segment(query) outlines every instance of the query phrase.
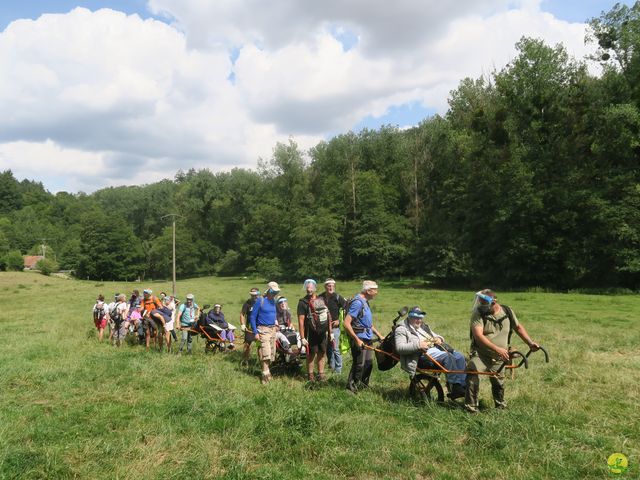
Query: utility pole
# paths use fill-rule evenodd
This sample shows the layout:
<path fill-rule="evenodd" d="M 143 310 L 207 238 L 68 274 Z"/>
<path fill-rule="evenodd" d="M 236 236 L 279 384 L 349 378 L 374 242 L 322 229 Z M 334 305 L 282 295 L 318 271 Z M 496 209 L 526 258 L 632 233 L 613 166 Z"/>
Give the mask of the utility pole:
<path fill-rule="evenodd" d="M 175 297 L 176 293 L 176 251 L 175 247 L 176 239 L 176 217 L 185 218 L 181 215 L 172 213 L 163 216 L 160 218 L 164 219 L 168 217 L 172 217 L 172 224 L 173 228 L 172 237 L 172 296 Z"/>
<path fill-rule="evenodd" d="M 46 238 L 42 238 L 41 240 L 42 244 L 41 243 L 42 253 L 43 259 L 46 258 Z"/>

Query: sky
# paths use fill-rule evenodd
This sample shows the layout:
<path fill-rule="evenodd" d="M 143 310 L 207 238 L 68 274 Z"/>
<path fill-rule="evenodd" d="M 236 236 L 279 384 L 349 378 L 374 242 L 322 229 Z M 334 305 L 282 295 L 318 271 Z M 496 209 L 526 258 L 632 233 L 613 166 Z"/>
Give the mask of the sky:
<path fill-rule="evenodd" d="M 109 186 L 143 184 L 173 177 L 178 170 L 208 168 L 214 172 L 256 167 L 259 158 L 269 159 L 277 142 L 295 141 L 303 151 L 338 134 L 389 125 L 407 128 L 430 116 L 446 113 L 448 95 L 464 77 L 476 78 L 504 68 L 516 55 L 514 44 L 523 36 L 541 38 L 551 45 L 562 43 L 571 55 L 580 60 L 594 48 L 584 42 L 587 20 L 609 10 L 616 2 L 600 0 L 402 0 L 322 0 L 87 0 L 3 0 L 0 4 L 0 171 L 10 169 L 18 179 L 40 180 L 49 191 L 90 192 Z"/>

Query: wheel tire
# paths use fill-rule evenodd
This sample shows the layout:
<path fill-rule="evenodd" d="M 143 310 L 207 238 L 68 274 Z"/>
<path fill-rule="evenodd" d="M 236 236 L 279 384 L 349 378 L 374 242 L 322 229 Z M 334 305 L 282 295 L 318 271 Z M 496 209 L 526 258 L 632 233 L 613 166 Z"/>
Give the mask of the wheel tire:
<path fill-rule="evenodd" d="M 425 374 L 418 374 L 410 384 L 409 392 L 412 399 L 422 403 L 435 401 L 440 403 L 444 402 L 444 391 L 437 377 Z"/>

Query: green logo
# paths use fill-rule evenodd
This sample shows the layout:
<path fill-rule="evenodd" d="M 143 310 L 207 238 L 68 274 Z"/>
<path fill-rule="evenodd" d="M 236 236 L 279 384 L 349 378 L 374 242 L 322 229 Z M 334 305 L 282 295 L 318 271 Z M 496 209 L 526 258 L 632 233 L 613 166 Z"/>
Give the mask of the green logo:
<path fill-rule="evenodd" d="M 607 462 L 608 468 L 610 473 L 615 474 L 621 474 L 625 472 L 628 468 L 628 459 L 624 454 L 620 453 L 613 453 L 608 457 Z"/>

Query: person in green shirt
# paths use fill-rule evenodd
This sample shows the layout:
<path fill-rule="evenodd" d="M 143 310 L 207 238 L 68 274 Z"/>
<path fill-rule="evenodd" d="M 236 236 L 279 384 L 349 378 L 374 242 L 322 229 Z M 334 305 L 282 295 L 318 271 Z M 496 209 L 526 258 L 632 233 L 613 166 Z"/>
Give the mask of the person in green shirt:
<path fill-rule="evenodd" d="M 513 331 L 534 351 L 540 349 L 539 345 L 532 340 L 524 327 L 510 308 L 497 302 L 497 298 L 494 292 L 488 289 L 484 289 L 475 294 L 475 302 L 472 311 L 470 326 L 471 330 L 471 342 L 470 357 L 466 370 L 481 372 L 496 372 L 504 362 L 509 362 L 509 339 Z M 470 413 L 478 413 L 479 374 L 467 374 L 466 384 L 465 407 Z M 496 408 L 506 408 L 506 403 L 504 399 L 504 374 L 490 377 L 493 398 Z"/>

